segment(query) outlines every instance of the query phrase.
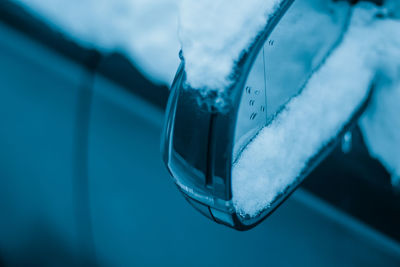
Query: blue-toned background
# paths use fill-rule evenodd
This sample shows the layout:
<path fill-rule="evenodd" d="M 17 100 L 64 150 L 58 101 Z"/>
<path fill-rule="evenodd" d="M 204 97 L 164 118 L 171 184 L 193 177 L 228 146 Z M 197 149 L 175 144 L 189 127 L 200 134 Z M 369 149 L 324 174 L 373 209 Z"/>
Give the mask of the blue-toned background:
<path fill-rule="evenodd" d="M 51 266 L 89 265 L 112 266 L 295 266 L 400 266 L 399 230 L 400 212 L 399 196 L 390 185 L 389 176 L 379 164 L 368 156 L 360 136 L 355 149 L 349 156 L 337 151 L 313 173 L 307 183 L 267 220 L 251 231 L 239 232 L 211 222 L 192 208 L 179 193 L 162 164 L 159 149 L 159 143 L 168 89 L 162 86 L 157 86 L 146 80 L 124 56 L 119 54 L 107 55 L 79 46 L 39 20 L 30 16 L 18 6 L 3 0 L 0 4 L 0 265 Z"/>

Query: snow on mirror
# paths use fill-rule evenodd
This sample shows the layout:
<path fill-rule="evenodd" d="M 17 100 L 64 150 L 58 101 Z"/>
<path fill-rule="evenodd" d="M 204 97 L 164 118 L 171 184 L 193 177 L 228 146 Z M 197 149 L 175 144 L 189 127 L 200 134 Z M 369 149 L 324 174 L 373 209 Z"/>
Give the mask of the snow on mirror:
<path fill-rule="evenodd" d="M 306 0 L 298 0 L 293 3 L 291 7 L 275 28 L 261 48 L 249 73 L 239 107 L 235 141 L 235 155 L 237 156 L 240 151 L 257 132 L 268 123 L 290 98 L 299 93 L 306 81 L 335 47 L 340 40 L 340 36 L 345 30 L 349 17 L 349 6 L 344 3 L 334 3 L 330 1 Z"/>
<path fill-rule="evenodd" d="M 344 1 L 295 0 L 284 0 L 270 17 L 264 31 L 259 35 L 250 49 L 243 56 L 237 65 L 234 85 L 226 90 L 230 105 L 222 111 L 212 106 L 213 92 L 206 96 L 199 94 L 197 88 L 190 88 L 186 83 L 184 55 L 183 51 L 182 62 L 174 81 L 167 109 L 167 116 L 163 136 L 162 150 L 164 162 L 178 187 L 188 201 L 197 209 L 212 220 L 240 230 L 252 228 L 260 222 L 291 194 L 308 173 L 332 146 L 334 142 L 330 143 L 314 157 L 309 156 L 307 169 L 295 174 L 291 183 L 282 185 L 278 190 L 265 188 L 260 191 L 260 186 L 269 186 L 269 183 L 256 183 L 249 187 L 247 177 L 241 175 L 243 169 L 241 158 L 247 151 L 249 146 L 262 129 L 282 118 L 278 116 L 286 107 L 294 97 L 301 96 L 308 81 L 340 43 L 346 31 L 351 15 L 351 5 Z M 248 157 L 248 161 L 256 161 L 264 149 L 260 148 Z M 268 201 L 253 201 L 247 198 L 254 194 L 263 197 Z M 351 123 L 347 123 L 335 139 L 339 140 Z M 279 137 L 282 131 L 278 126 L 274 136 Z M 271 175 L 272 184 L 282 182 Z M 294 137 L 305 130 L 290 133 Z M 351 113 L 354 121 L 358 112 Z M 274 163 L 272 161 L 260 163 L 265 165 Z M 292 146 L 289 142 L 282 145 Z M 312 109 L 312 105 L 305 108 Z"/>

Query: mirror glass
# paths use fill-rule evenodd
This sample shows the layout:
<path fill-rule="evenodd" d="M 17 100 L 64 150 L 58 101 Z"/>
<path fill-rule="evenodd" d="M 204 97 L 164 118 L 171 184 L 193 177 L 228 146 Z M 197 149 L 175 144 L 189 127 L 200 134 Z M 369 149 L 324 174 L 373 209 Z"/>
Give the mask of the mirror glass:
<path fill-rule="evenodd" d="M 261 49 L 249 73 L 239 107 L 235 133 L 234 156 L 234 163 L 240 156 L 241 152 L 257 133 L 274 118 L 274 115 L 282 109 L 289 99 L 299 93 L 313 72 L 321 65 L 323 61 L 336 46 L 347 26 L 350 6 L 344 2 L 334 2 L 330 0 L 295 0 L 292 5 L 275 28 Z"/>

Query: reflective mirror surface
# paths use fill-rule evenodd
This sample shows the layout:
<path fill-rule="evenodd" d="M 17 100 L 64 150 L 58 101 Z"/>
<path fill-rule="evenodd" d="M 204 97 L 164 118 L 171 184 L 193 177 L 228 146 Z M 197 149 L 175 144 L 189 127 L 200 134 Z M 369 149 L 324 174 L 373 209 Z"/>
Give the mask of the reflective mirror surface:
<path fill-rule="evenodd" d="M 350 13 L 350 7 L 348 3 L 316 0 L 296 0 L 282 18 L 262 47 L 247 78 L 239 108 L 235 134 L 234 161 L 239 157 L 240 152 L 262 127 L 268 124 L 289 99 L 300 92 L 307 80 L 329 54 L 336 45 L 346 28 Z"/>

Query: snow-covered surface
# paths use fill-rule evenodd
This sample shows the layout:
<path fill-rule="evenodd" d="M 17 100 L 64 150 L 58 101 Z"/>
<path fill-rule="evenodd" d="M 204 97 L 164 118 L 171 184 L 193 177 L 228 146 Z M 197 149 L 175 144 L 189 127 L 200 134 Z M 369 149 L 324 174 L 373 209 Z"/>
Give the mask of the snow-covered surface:
<path fill-rule="evenodd" d="M 400 186 L 400 101 L 400 66 L 397 66 L 396 73 L 392 73 L 391 77 L 397 77 L 397 79 L 383 81 L 373 100 L 365 114 L 360 121 L 360 126 L 363 132 L 364 139 L 369 149 L 371 155 L 381 161 L 381 162 L 392 175 L 392 183 L 396 186 Z M 397 44 L 399 48 L 394 58 L 398 60 L 398 64 L 400 65 L 400 39 Z M 397 36 L 400 38 L 400 30 Z M 400 22 L 398 26 L 400 29 Z"/>
<path fill-rule="evenodd" d="M 392 184 L 400 189 L 400 104 L 400 39 L 400 0 L 387 0 L 385 13 L 394 19 L 398 19 L 398 22 L 392 21 L 393 32 L 382 32 L 382 41 L 386 42 L 392 37 L 391 45 L 387 45 L 393 55 L 391 67 L 381 72 L 387 74 L 375 95 L 372 102 L 364 116 L 360 121 L 360 126 L 362 130 L 365 141 L 371 155 L 379 160 L 392 175 Z M 396 45 L 397 49 L 392 46 Z"/>
<path fill-rule="evenodd" d="M 209 90 L 224 91 L 232 82 L 230 77 L 236 63 L 239 59 L 242 53 L 251 45 L 258 34 L 266 25 L 269 17 L 276 9 L 283 0 L 250 0 L 246 1 L 238 0 L 222 0 L 218 1 L 212 0 L 187 0 L 182 2 L 180 12 L 180 36 L 183 54 L 185 59 L 185 69 L 187 76 L 187 83 L 193 88 L 205 91 Z"/>
<path fill-rule="evenodd" d="M 137 67 L 150 79 L 157 83 L 170 84 L 179 64 L 178 54 L 180 47 L 178 36 L 178 6 L 180 0 L 84 0 L 80 1 L 62 0 L 11 0 L 24 7 L 30 12 L 70 38 L 87 47 L 94 47 L 106 52 L 119 51 L 128 56 Z"/>
<path fill-rule="evenodd" d="M 306 166 L 308 161 L 331 140 L 335 137 L 356 110 L 366 98 L 371 84 L 377 72 L 389 79 L 399 74 L 400 60 L 400 22 L 388 19 L 380 20 L 376 19 L 375 15 L 378 11 L 375 7 L 369 4 L 362 4 L 355 8 L 350 28 L 343 42 L 319 71 L 314 74 L 301 94 L 290 101 L 282 112 L 268 126 L 264 127 L 258 135 L 246 148 L 233 168 L 233 201 L 236 208 L 241 214 L 254 216 L 270 205 L 272 201 L 292 183 Z M 389 157 L 395 162 L 397 158 L 394 150 Z M 399 115 L 398 109 L 395 105 L 389 110 Z M 384 88 L 378 88 L 378 94 L 389 94 L 380 92 Z M 390 135 L 395 129 L 391 128 L 386 134 Z M 393 121 L 386 117 L 387 113 L 383 112 L 386 120 Z M 397 102 L 392 97 L 390 101 Z M 387 153 L 387 148 L 382 149 Z M 383 127 L 377 127 L 378 131 Z M 378 114 L 372 111 L 374 115 Z"/>

